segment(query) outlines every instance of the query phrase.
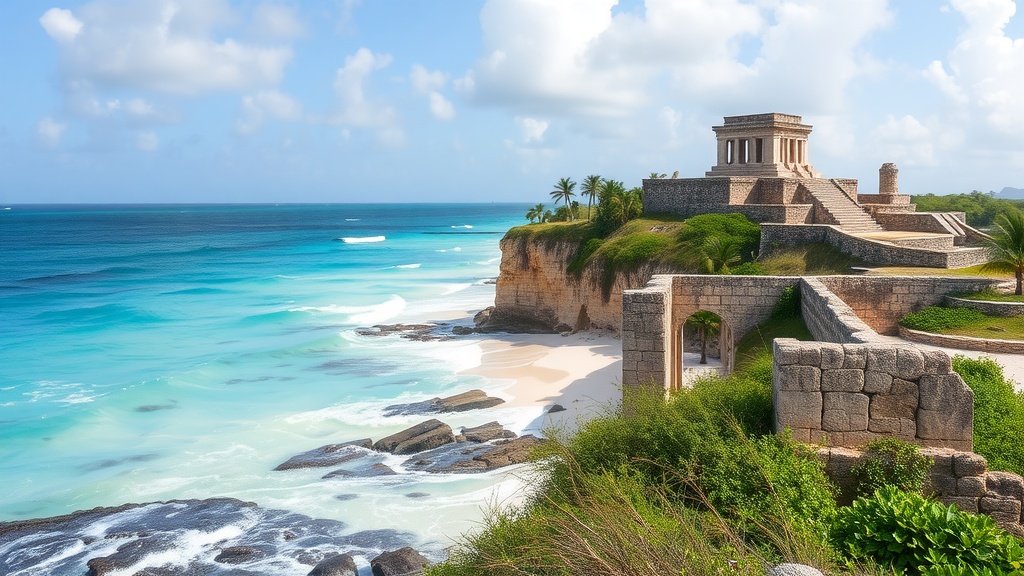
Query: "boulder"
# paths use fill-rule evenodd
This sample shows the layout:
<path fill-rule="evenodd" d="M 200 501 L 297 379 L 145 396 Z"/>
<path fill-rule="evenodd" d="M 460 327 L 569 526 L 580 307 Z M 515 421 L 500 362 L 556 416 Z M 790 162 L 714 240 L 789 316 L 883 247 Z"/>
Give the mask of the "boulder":
<path fill-rule="evenodd" d="M 821 571 L 813 567 L 801 564 L 789 563 L 783 563 L 775 566 L 767 570 L 767 576 L 824 576 Z"/>
<path fill-rule="evenodd" d="M 555 413 L 559 412 L 566 411 L 566 408 L 559 404 L 553 404 L 547 411 L 547 413 Z"/>
<path fill-rule="evenodd" d="M 463 427 L 461 433 L 465 440 L 472 442 L 486 442 L 497 439 L 510 439 L 516 437 L 515 433 L 505 429 L 496 421 L 494 421 L 475 427 Z"/>
<path fill-rule="evenodd" d="M 274 470 L 279 471 L 302 468 L 334 466 L 366 455 L 364 451 L 372 448 L 372 440 L 368 438 L 337 444 L 326 445 L 292 457 L 278 466 Z"/>
<path fill-rule="evenodd" d="M 331 472 L 323 476 L 322 479 L 328 479 L 340 477 L 355 478 L 365 478 L 383 476 L 398 475 L 395 471 L 387 465 L 380 463 L 376 463 L 369 467 L 356 470 L 339 469 Z"/>
<path fill-rule="evenodd" d="M 398 455 L 405 455 L 432 449 L 446 444 L 456 442 L 451 427 L 435 419 L 431 419 L 380 440 L 372 446 L 374 450 L 392 453 Z"/>
<path fill-rule="evenodd" d="M 400 576 L 421 574 L 423 569 L 429 562 L 426 558 L 410 547 L 404 547 L 392 552 L 384 552 L 370 561 L 373 576 Z"/>
<path fill-rule="evenodd" d="M 441 413 L 450 412 L 459 412 L 492 407 L 506 402 L 500 398 L 490 397 L 481 390 L 475 389 L 460 394 L 440 399 L 434 402 L 436 411 Z"/>
<path fill-rule="evenodd" d="M 474 460 L 482 462 L 486 465 L 486 469 L 490 470 L 515 464 L 526 462 L 531 450 L 543 442 L 543 440 L 533 435 L 526 435 L 519 438 L 502 443 L 497 449 L 475 456 Z"/>
<path fill-rule="evenodd" d="M 264 552 L 258 548 L 250 546 L 233 546 L 222 549 L 214 559 L 215 562 L 226 564 L 239 564 L 255 560 L 264 556 Z"/>
<path fill-rule="evenodd" d="M 349 554 L 338 554 L 321 560 L 306 576 L 359 576 L 353 559 Z"/>

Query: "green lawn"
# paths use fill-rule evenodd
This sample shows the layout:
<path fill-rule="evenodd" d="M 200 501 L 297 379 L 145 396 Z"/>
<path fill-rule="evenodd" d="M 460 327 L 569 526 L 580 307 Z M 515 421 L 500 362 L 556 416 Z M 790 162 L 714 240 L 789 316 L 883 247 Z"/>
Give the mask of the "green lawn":
<path fill-rule="evenodd" d="M 994 317 L 986 316 L 984 319 L 961 327 L 945 330 L 941 333 L 947 334 L 989 339 L 1024 340 L 1024 316 L 1006 317 Z"/>

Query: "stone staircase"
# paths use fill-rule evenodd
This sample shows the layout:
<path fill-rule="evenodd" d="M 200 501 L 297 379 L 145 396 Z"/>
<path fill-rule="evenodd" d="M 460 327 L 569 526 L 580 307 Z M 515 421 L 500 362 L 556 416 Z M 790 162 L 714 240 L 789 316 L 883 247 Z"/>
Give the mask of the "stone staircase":
<path fill-rule="evenodd" d="M 848 196 L 833 181 L 822 179 L 809 179 L 801 181 L 800 185 L 808 192 L 843 230 L 850 233 L 871 232 L 876 232 L 885 230 L 866 211 Z"/>

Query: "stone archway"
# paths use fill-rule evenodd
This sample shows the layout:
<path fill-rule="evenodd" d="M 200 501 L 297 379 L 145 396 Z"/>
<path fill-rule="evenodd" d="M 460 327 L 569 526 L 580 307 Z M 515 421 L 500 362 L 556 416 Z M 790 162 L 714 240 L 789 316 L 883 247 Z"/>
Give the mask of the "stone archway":
<path fill-rule="evenodd" d="M 729 322 L 713 311 L 703 309 L 695 312 L 684 319 L 680 327 L 679 344 L 679 355 L 680 361 L 678 382 L 674 384 L 674 388 L 685 386 L 693 379 L 701 376 L 713 374 L 727 374 L 731 368 L 734 351 L 733 332 Z M 700 363 L 702 356 L 706 357 L 706 363 Z"/>

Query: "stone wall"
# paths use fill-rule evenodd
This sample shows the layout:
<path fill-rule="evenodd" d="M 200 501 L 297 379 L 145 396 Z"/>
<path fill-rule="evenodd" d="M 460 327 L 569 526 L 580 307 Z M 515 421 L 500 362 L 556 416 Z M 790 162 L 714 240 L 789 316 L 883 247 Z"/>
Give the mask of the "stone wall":
<path fill-rule="evenodd" d="M 644 289 L 623 292 L 622 341 L 622 382 L 625 394 L 629 387 L 648 386 L 658 389 L 663 388 L 670 375 L 669 356 L 666 352 L 666 342 L 671 331 L 671 295 L 672 277 L 665 275 L 654 276 Z"/>
<path fill-rule="evenodd" d="M 684 217 L 707 213 L 722 213 L 729 212 L 730 188 L 730 178 L 689 178 L 685 179 L 643 179 L 643 212 L 647 214 L 668 213 L 677 214 Z M 757 180 L 751 177 L 750 182 L 751 188 Z"/>
<path fill-rule="evenodd" d="M 935 448 L 923 447 L 919 452 L 933 461 L 925 491 L 943 503 L 955 505 L 966 512 L 987 514 L 995 520 L 1000 526 L 1018 537 L 1024 538 L 1024 517 L 1022 513 L 1022 501 L 1024 497 L 1024 478 L 1013 473 L 987 470 L 987 461 L 978 454 L 945 448 Z M 855 449 L 833 447 L 820 449 L 817 454 L 824 464 L 826 473 L 839 489 L 839 503 L 846 505 L 854 499 L 855 479 L 851 469 L 863 461 L 864 453 Z"/>
<path fill-rule="evenodd" d="M 914 330 L 899 326 L 899 335 L 906 340 L 937 346 L 968 350 L 973 350 L 994 353 L 1024 354 L 1024 341 L 981 338 L 931 333 Z"/>
<path fill-rule="evenodd" d="M 876 338 L 878 334 L 859 318 L 854 310 L 833 293 L 818 278 L 803 278 L 800 285 L 801 295 L 801 311 L 806 326 L 816 340 L 837 343 L 866 343 Z"/>
<path fill-rule="evenodd" d="M 943 224 L 935 213 L 901 212 L 880 212 L 874 214 L 877 221 L 887 230 L 898 231 L 912 231 L 945 234 L 949 234 L 950 230 Z"/>
<path fill-rule="evenodd" d="M 1020 316 L 1024 315 L 1024 302 L 974 300 L 963 298 L 959 298 L 947 295 L 943 298 L 943 302 L 946 306 L 953 307 L 966 307 L 981 311 L 983 313 L 990 316 L 1000 316 L 1005 317 Z"/>
<path fill-rule="evenodd" d="M 856 447 L 882 437 L 893 437 L 927 446 L 972 450 L 973 392 L 951 368 L 950 356 L 940 351 L 923 351 L 911 345 L 895 345 L 879 343 L 857 344 L 840 344 L 820 342 L 803 342 L 780 337 L 774 341 L 773 390 L 774 427 L 777 433 L 789 428 L 797 441 L 828 446 Z"/>

